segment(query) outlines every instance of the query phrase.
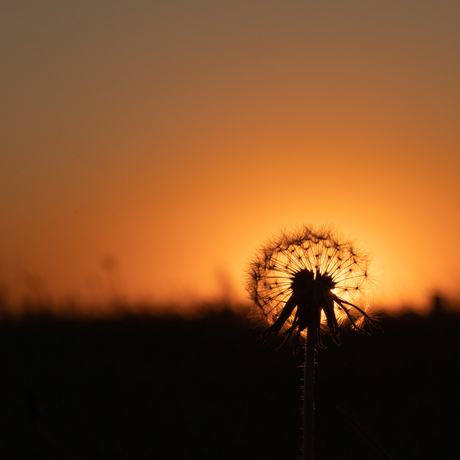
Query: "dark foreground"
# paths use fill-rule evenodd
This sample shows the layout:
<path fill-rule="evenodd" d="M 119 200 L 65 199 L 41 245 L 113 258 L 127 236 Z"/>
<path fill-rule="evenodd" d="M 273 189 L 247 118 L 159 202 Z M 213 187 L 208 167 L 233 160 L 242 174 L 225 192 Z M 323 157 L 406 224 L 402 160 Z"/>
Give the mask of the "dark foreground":
<path fill-rule="evenodd" d="M 0 459 L 203 459 L 295 460 L 299 455 L 300 437 L 300 382 L 302 357 L 293 357 L 289 348 L 274 352 L 275 346 L 262 347 L 257 335 L 245 319 L 227 311 L 193 320 L 175 318 L 129 317 L 120 320 L 90 321 L 30 317 L 21 321 L 6 320 L 0 323 Z M 364 432 L 395 459 L 460 459 L 460 320 L 456 314 L 437 311 L 426 317 L 411 315 L 383 319 L 384 335 L 376 331 L 372 337 L 342 331 L 340 348 L 326 339 L 327 349 L 318 352 L 316 374 L 316 460 L 337 459 L 369 460 L 383 458 L 365 438 Z"/>

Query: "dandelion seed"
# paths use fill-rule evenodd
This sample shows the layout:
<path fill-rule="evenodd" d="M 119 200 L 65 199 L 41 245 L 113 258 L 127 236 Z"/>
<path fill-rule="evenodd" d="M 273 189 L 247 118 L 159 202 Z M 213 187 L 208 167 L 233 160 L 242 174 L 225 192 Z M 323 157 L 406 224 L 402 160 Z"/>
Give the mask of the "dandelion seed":
<path fill-rule="evenodd" d="M 284 337 L 283 345 L 293 338 L 295 354 L 305 338 L 309 327 L 317 328 L 317 344 L 322 347 L 321 334 L 330 333 L 335 343 L 340 344 L 339 327 L 347 325 L 356 330 L 369 334 L 364 325 L 369 324 L 381 330 L 370 312 L 366 292 L 370 282 L 368 275 L 370 259 L 367 254 L 358 252 L 352 243 L 340 240 L 329 230 L 315 230 L 306 226 L 300 230 L 291 234 L 284 233 L 261 249 L 250 264 L 247 286 L 247 290 L 254 303 L 251 315 L 254 320 L 267 325 L 262 334 L 266 344 L 278 336 Z"/>

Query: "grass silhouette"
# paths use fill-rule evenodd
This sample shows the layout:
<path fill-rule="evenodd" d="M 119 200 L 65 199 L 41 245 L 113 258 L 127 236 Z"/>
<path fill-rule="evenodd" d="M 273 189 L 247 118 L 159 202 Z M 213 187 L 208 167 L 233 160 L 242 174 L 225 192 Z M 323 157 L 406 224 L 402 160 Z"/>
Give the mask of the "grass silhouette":
<path fill-rule="evenodd" d="M 0 458 L 11 459 L 45 458 L 50 459 L 66 458 L 63 453 L 84 459 L 233 459 L 239 457 L 264 460 L 297 458 L 301 434 L 298 424 L 299 398 L 298 381 L 302 359 L 286 347 L 275 353 L 275 343 L 261 348 L 257 333 L 245 316 L 226 310 L 220 311 L 215 311 L 192 318 L 125 315 L 115 319 L 62 318 L 39 314 L 0 320 Z M 460 398 L 457 385 L 460 373 L 460 319 L 456 312 L 445 310 L 439 300 L 430 315 L 420 316 L 413 313 L 382 319 L 383 334 L 375 334 L 372 339 L 346 330 L 341 333 L 341 347 L 334 346 L 332 337 L 323 337 L 327 348 L 318 350 L 319 366 L 316 373 L 316 426 L 315 447 L 317 459 L 377 459 L 381 457 L 343 415 L 355 416 L 394 459 L 457 459 L 459 454 Z"/>

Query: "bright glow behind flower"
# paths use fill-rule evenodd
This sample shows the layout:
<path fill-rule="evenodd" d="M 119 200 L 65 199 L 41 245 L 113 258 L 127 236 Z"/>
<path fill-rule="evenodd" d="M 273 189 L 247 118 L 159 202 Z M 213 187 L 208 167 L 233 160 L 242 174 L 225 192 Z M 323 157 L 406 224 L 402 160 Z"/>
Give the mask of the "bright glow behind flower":
<path fill-rule="evenodd" d="M 285 341 L 294 336 L 295 340 L 294 347 L 296 351 L 301 335 L 305 336 L 307 327 L 317 327 L 319 332 L 328 330 L 336 343 L 340 343 L 338 336 L 339 325 L 348 324 L 353 328 L 365 332 L 364 327 L 366 320 L 378 328 L 368 311 L 368 299 L 367 292 L 370 283 L 368 272 L 370 260 L 368 255 L 357 251 L 352 243 L 340 240 L 329 230 L 317 231 L 306 226 L 299 231 L 289 234 L 283 234 L 259 250 L 255 258 L 250 264 L 246 288 L 255 305 L 251 315 L 257 321 L 268 326 L 261 334 L 268 342 L 278 335 L 285 335 Z M 320 334 L 318 334 L 319 345 L 321 346 Z"/>

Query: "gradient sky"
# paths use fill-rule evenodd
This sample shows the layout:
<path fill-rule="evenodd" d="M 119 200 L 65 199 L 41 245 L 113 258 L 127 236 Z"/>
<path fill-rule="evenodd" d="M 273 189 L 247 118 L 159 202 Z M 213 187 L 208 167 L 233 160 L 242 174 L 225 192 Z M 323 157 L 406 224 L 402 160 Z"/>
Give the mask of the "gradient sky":
<path fill-rule="evenodd" d="M 182 299 L 213 298 L 226 288 L 242 298 L 245 265 L 259 245 L 272 235 L 306 223 L 316 225 L 331 224 L 372 252 L 379 286 L 375 301 L 393 307 L 424 302 L 435 289 L 460 296 L 460 86 L 460 2 L 456 0 L 367 1 L 256 0 L 142 0 L 18 1 L 0 4 L 1 117 L 0 152 L 0 279 L 13 295 L 96 298 L 117 294 L 132 299 Z"/>

